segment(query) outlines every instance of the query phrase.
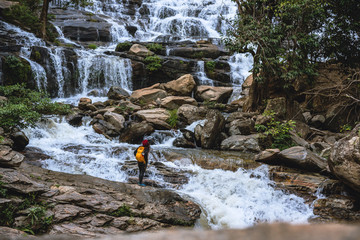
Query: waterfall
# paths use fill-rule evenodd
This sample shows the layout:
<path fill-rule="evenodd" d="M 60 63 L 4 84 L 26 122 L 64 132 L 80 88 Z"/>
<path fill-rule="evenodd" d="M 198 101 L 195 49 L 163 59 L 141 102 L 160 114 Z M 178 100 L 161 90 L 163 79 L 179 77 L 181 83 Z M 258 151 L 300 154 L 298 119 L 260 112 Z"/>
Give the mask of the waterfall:
<path fill-rule="evenodd" d="M 205 72 L 205 66 L 204 61 L 198 61 L 197 64 L 197 71 L 196 75 L 198 78 L 200 86 L 201 85 L 207 85 L 214 86 L 214 83 L 212 79 L 208 78 Z"/>
<path fill-rule="evenodd" d="M 247 77 L 251 74 L 250 71 L 252 68 L 253 63 L 253 59 L 245 54 L 234 54 L 234 55 L 230 57 L 229 61 L 228 61 L 230 66 L 231 78 L 232 85 L 234 90 L 231 97 L 230 96 L 229 102 L 231 102 L 240 98 L 241 97 L 242 87 L 241 87 L 246 78 Z"/>

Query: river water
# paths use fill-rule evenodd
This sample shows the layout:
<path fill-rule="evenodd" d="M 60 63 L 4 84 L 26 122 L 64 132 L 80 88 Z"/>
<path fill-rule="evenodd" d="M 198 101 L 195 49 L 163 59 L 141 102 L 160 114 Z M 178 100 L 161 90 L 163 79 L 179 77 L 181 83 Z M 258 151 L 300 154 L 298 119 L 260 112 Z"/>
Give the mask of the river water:
<path fill-rule="evenodd" d="M 177 131 L 158 131 L 147 138 L 153 139 L 152 151 L 156 154 L 150 156 L 150 162 L 161 162 L 175 172 L 181 170 L 188 172 L 189 182 L 174 190 L 191 198 L 200 205 L 203 211 L 202 217 L 197 226 L 203 228 L 221 229 L 226 228 L 244 228 L 263 222 L 306 223 L 313 215 L 312 207 L 305 204 L 304 200 L 294 195 L 285 193 L 274 188 L 274 183 L 269 179 L 267 166 L 249 169 L 241 167 L 234 171 L 228 171 L 220 169 L 205 169 L 197 164 L 194 158 L 211 159 L 239 163 L 239 167 L 247 158 L 241 153 L 232 153 L 220 157 L 218 153 L 197 149 L 184 151 L 172 146 L 174 139 L 182 134 Z M 61 35 L 60 40 L 80 46 L 75 50 L 78 56 L 79 88 L 75 95 L 69 96 L 61 86 L 56 100 L 71 103 L 77 103 L 79 98 L 84 96 L 96 86 L 88 86 L 89 75 L 102 71 L 106 79 L 106 86 L 98 87 L 103 91 L 113 85 L 122 87 L 131 93 L 132 89 L 131 78 L 132 70 L 129 60 L 104 54 L 105 51 L 114 50 L 117 42 L 127 40 L 151 41 L 212 39 L 216 42 L 226 30 L 227 26 L 225 19 L 234 17 L 237 9 L 231 0 L 187 0 L 183 1 L 169 0 L 144 0 L 141 6 L 135 9 L 132 15 L 125 14 L 126 1 L 105 0 L 96 2 L 83 10 L 102 15 L 112 26 L 112 42 L 95 50 L 86 49 Z M 26 133 L 30 140 L 29 147 L 38 147 L 52 158 L 43 161 L 43 167 L 51 170 L 77 174 L 86 174 L 114 181 L 127 182 L 130 175 L 123 167 L 134 160 L 133 151 L 138 146 L 120 142 L 116 140 L 110 141 L 103 136 L 95 133 L 90 125 L 90 119 L 85 119 L 82 127 L 71 127 L 63 118 L 50 118 L 39 123 L 37 127 L 27 129 Z M 31 63 L 40 90 L 46 83 L 46 70 L 29 59 L 28 44 L 46 47 L 43 42 L 15 27 L 1 22 L 0 27 L 11 30 L 25 46 L 22 56 Z M 232 81 L 237 94 L 232 99 L 238 98 L 242 83 L 249 74 L 252 63 L 251 58 L 238 54 L 230 58 Z M 66 72 L 62 49 L 57 47 L 47 47 L 53 56 L 53 64 L 58 77 L 59 86 L 67 85 Z M 161 183 L 171 189 L 151 163 L 147 172 L 152 172 L 147 178 Z M 168 152 L 185 151 L 183 157 L 173 161 L 161 156 Z M 134 36 L 126 33 L 123 22 L 138 28 Z M 205 84 L 212 85 L 211 81 L 203 72 L 202 63 L 198 62 L 199 72 L 203 78 Z M 102 101 L 106 98 L 94 98 L 93 101 Z M 54 8 L 61 1 L 53 1 Z M 62 31 L 61 27 L 57 27 L 58 31 Z"/>

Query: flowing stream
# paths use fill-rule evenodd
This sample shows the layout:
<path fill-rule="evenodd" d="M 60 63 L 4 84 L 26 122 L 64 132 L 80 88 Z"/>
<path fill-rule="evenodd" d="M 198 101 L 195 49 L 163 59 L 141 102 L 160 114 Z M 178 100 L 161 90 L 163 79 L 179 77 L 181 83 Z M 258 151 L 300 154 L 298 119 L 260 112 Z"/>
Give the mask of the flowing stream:
<path fill-rule="evenodd" d="M 171 41 L 209 39 L 219 39 L 227 27 L 225 19 L 235 16 L 237 6 L 230 0 L 187 0 L 183 1 L 169 0 L 144 0 L 142 4 L 133 9 L 133 14 L 125 14 L 125 9 L 129 6 L 128 1 L 94 0 L 94 5 L 81 9 L 103 17 L 111 26 L 112 42 L 95 50 L 87 49 L 63 36 L 61 27 L 57 27 L 62 42 L 74 45 L 78 58 L 77 65 L 79 74 L 78 87 L 74 94 L 70 95 L 64 90 L 68 80 L 65 57 L 61 48 L 47 46 L 40 40 L 11 25 L 1 22 L 0 26 L 25 37 L 16 40 L 24 46 L 23 57 L 29 61 L 33 69 L 39 89 L 45 89 L 47 82 L 46 70 L 38 64 L 29 59 L 29 46 L 45 47 L 54 60 L 50 63 L 56 71 L 59 92 L 57 100 L 76 104 L 79 98 L 87 95 L 90 90 L 97 89 L 105 92 L 111 85 L 120 86 L 131 93 L 132 89 L 131 77 L 132 73 L 130 60 L 105 54 L 106 51 L 114 50 L 117 42 L 126 40 L 153 41 Z M 190 197 L 202 207 L 203 215 L 197 226 L 204 228 L 220 229 L 225 228 L 244 228 L 260 222 L 275 222 L 306 223 L 313 214 L 312 207 L 305 204 L 303 199 L 291 194 L 287 194 L 274 188 L 273 182 L 269 179 L 267 167 L 263 166 L 253 169 L 238 168 L 235 172 L 218 169 L 212 170 L 204 169 L 197 165 L 190 156 L 200 156 L 204 159 L 213 159 L 220 158 L 217 154 L 199 149 L 188 150 L 184 151 L 187 156 L 172 162 L 162 157 L 166 152 L 183 151 L 172 146 L 174 139 L 182 133 L 175 131 L 158 131 L 147 137 L 153 140 L 152 151 L 158 153 L 150 157 L 150 162 L 161 162 L 175 171 L 181 170 L 186 171 L 190 179 L 188 183 L 174 190 Z M 134 161 L 133 151 L 138 146 L 107 139 L 94 132 L 90 124 L 90 119 L 84 120 L 83 126 L 75 128 L 69 125 L 63 118 L 52 118 L 42 121 L 37 127 L 27 129 L 26 133 L 30 140 L 30 147 L 36 147 L 52 157 L 43 161 L 43 168 L 69 173 L 86 174 L 114 181 L 127 182 L 130 174 L 123 167 Z M 241 90 L 241 84 L 248 75 L 253 61 L 243 55 L 238 54 L 230 57 L 231 78 L 236 91 L 232 98 L 238 98 Z M 148 178 L 171 188 L 157 172 L 156 168 L 150 164 Z M 204 84 L 213 85 L 212 81 L 203 73 L 204 62 L 198 61 L 198 68 Z M 238 162 L 243 162 L 241 153 L 231 154 L 220 160 Z M 134 26 L 138 29 L 134 35 L 127 33 L 124 23 L 128 26 Z M 63 1 L 53 1 L 53 7 L 59 6 Z M 96 80 L 101 76 L 105 79 L 104 83 Z M 102 98 L 93 98 L 93 100 L 105 100 Z M 194 125 L 187 128 L 192 130 Z M 169 49 L 168 55 L 172 55 Z"/>

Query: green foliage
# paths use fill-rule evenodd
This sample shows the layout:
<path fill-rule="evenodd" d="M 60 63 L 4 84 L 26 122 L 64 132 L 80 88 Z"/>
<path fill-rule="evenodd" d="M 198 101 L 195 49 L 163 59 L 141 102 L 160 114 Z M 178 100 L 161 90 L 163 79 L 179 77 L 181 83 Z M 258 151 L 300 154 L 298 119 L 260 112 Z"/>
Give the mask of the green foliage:
<path fill-rule="evenodd" d="M 216 62 L 214 61 L 207 61 L 205 64 L 205 68 L 207 72 L 211 73 L 214 72 L 216 64 Z"/>
<path fill-rule="evenodd" d="M 160 50 L 163 50 L 163 46 L 161 44 L 155 43 L 150 43 L 146 45 L 147 49 L 149 49 L 149 50 L 158 54 L 162 51 Z"/>
<path fill-rule="evenodd" d="M 291 139 L 290 131 L 292 131 L 293 130 L 295 125 L 295 121 L 290 120 L 281 122 L 275 120 L 274 113 L 270 113 L 271 119 L 266 125 L 255 125 L 255 129 L 259 132 L 264 132 L 262 133 L 266 136 L 270 136 L 272 140 L 272 143 L 271 148 L 278 148 L 281 150 L 287 149 L 288 148 L 294 146 L 294 144 Z"/>
<path fill-rule="evenodd" d="M 351 131 L 352 129 L 351 125 L 347 124 L 340 126 L 340 132 Z"/>
<path fill-rule="evenodd" d="M 8 203 L 1 205 L 0 210 L 0 225 L 3 226 L 11 226 L 14 222 L 14 216 L 16 209 L 16 208 L 13 204 L 9 203 Z"/>
<path fill-rule="evenodd" d="M 26 60 L 19 58 L 13 55 L 10 55 L 6 57 L 4 62 L 3 69 L 5 81 L 8 84 L 14 84 L 18 83 L 27 82 L 29 77 L 31 76 L 31 68 L 29 64 Z"/>
<path fill-rule="evenodd" d="M 191 55 L 191 58 L 200 59 L 204 58 L 204 53 L 200 51 L 196 52 Z"/>
<path fill-rule="evenodd" d="M 123 204 L 123 205 L 111 214 L 111 215 L 116 217 L 127 216 L 132 217 L 133 215 L 132 211 L 131 211 L 130 207 L 125 204 Z"/>
<path fill-rule="evenodd" d="M 0 143 L 2 143 L 3 142 L 5 138 L 2 136 L 0 136 Z"/>
<path fill-rule="evenodd" d="M 153 72 L 159 70 L 162 66 L 162 60 L 159 56 L 155 55 L 153 56 L 149 56 L 144 59 L 144 61 L 146 64 L 146 68 L 151 72 Z"/>
<path fill-rule="evenodd" d="M 97 49 L 97 45 L 93 44 L 89 44 L 88 47 L 89 48 L 94 50 Z"/>
<path fill-rule="evenodd" d="M 118 43 L 116 47 L 115 51 L 120 52 L 122 52 L 129 51 L 130 47 L 131 49 L 132 43 L 125 41 L 127 42 Z"/>
<path fill-rule="evenodd" d="M 203 102 L 204 105 L 209 108 L 214 109 L 222 110 L 226 108 L 226 105 L 222 103 L 218 103 L 214 101 L 209 101 L 207 100 Z"/>
<path fill-rule="evenodd" d="M 37 92 L 32 90 L 26 89 L 24 84 L 15 84 L 17 85 L 5 86 L 0 86 L 0 95 L 4 96 L 8 98 L 8 102 L 2 103 L 0 110 L 0 125 L 6 129 L 10 129 L 15 127 L 24 128 L 32 125 L 39 120 L 42 114 L 66 114 L 70 112 L 70 106 L 58 103 L 52 103 L 45 93 L 41 92 Z"/>
<path fill-rule="evenodd" d="M 14 5 L 9 9 L 4 12 L 4 15 L 7 20 L 13 23 L 17 23 L 20 24 L 20 27 L 27 28 L 31 30 L 31 32 L 38 33 L 40 32 L 40 29 L 41 25 L 38 17 L 35 10 L 37 9 L 39 1 L 30 1 L 20 0 L 19 4 Z"/>
<path fill-rule="evenodd" d="M 2 186 L 5 184 L 5 183 L 1 181 L 0 182 L 0 197 L 5 198 L 7 197 L 7 189 Z M 0 175 L 0 180 L 2 178 Z"/>
<path fill-rule="evenodd" d="M 170 115 L 170 116 L 167 120 L 166 122 L 173 128 L 175 128 L 177 126 L 178 122 L 178 120 L 177 109 L 173 109 L 173 110 L 168 111 Z"/>

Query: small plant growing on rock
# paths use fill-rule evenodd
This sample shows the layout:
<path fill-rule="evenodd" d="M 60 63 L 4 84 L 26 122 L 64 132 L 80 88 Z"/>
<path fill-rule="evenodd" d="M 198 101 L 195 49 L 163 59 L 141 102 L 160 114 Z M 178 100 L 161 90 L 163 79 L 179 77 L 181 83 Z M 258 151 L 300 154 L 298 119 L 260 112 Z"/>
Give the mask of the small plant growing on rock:
<path fill-rule="evenodd" d="M 215 69 L 216 63 L 215 61 L 207 61 L 205 64 L 205 68 L 207 72 L 212 73 L 213 73 Z"/>
<path fill-rule="evenodd" d="M 169 112 L 170 116 L 167 120 L 166 122 L 173 128 L 175 128 L 177 126 L 178 122 L 178 120 L 177 109 L 173 109 L 175 110 L 170 110 Z"/>
<path fill-rule="evenodd" d="M 0 182 L 0 197 L 5 198 L 7 197 L 7 189 L 2 186 L 5 184 L 5 183 L 1 181 Z M 0 176 L 0 180 L 2 178 L 1 174 Z"/>
<path fill-rule="evenodd" d="M 131 49 L 132 43 L 125 41 L 127 42 L 124 42 L 117 44 L 115 51 L 120 52 L 122 52 L 129 51 L 130 47 Z"/>
<path fill-rule="evenodd" d="M 88 47 L 89 48 L 94 50 L 98 48 L 97 47 L 95 44 L 89 44 Z"/>
<path fill-rule="evenodd" d="M 151 44 L 147 44 L 146 46 L 149 50 L 158 54 L 162 49 L 163 51 L 163 46 L 161 44 L 155 43 L 149 43 Z"/>
<path fill-rule="evenodd" d="M 124 204 L 114 212 L 110 215 L 117 217 L 126 216 L 132 217 L 133 215 L 132 211 L 131 211 L 130 207 L 125 204 Z"/>
<path fill-rule="evenodd" d="M 155 55 L 153 56 L 149 56 L 144 59 L 144 61 L 146 64 L 146 68 L 151 72 L 153 72 L 159 70 L 162 66 L 162 60 L 159 56 Z"/>
<path fill-rule="evenodd" d="M 278 148 L 281 150 L 283 150 L 288 148 L 294 146 L 294 144 L 291 139 L 290 132 L 291 131 L 293 130 L 295 125 L 295 121 L 291 120 L 280 122 L 281 121 L 276 121 L 274 115 L 276 114 L 273 112 L 271 113 L 267 113 L 271 118 L 269 122 L 265 125 L 255 125 L 255 129 L 259 132 L 264 132 L 262 133 L 266 136 L 270 136 L 272 140 L 272 143 L 271 148 Z"/>
<path fill-rule="evenodd" d="M 345 124 L 345 125 L 340 126 L 340 130 L 341 134 L 342 132 L 351 131 L 352 129 L 352 128 L 349 124 Z"/>

